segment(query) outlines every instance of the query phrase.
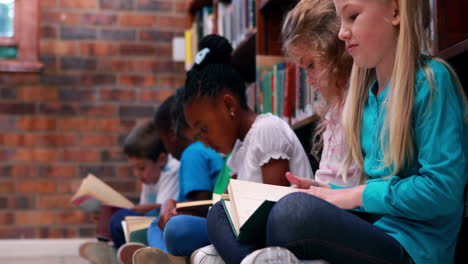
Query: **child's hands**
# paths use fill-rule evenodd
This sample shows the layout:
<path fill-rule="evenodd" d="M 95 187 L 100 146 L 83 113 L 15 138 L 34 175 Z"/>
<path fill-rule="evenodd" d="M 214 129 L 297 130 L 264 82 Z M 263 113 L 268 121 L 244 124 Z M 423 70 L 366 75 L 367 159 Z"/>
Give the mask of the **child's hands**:
<path fill-rule="evenodd" d="M 163 230 L 164 230 L 165 226 L 170 219 L 171 218 L 176 215 L 177 215 L 176 208 L 176 201 L 171 199 L 169 199 L 164 202 L 161 208 L 161 211 L 160 216 L 158 222 L 159 227 Z"/>
<path fill-rule="evenodd" d="M 335 206 L 339 207 L 343 209 L 353 209 L 357 207 L 362 206 L 362 194 L 364 189 L 367 185 L 361 185 L 351 188 L 339 189 L 335 189 L 319 187 L 312 186 L 308 189 L 298 190 L 301 192 L 307 193 L 311 195 L 315 196 L 335 205 Z"/>
<path fill-rule="evenodd" d="M 292 184 L 292 187 L 300 189 L 308 189 L 312 186 L 317 187 L 329 188 L 331 187 L 327 184 L 318 183 L 318 182 L 312 179 L 300 177 L 293 175 L 290 171 L 285 174 L 286 179 Z"/>

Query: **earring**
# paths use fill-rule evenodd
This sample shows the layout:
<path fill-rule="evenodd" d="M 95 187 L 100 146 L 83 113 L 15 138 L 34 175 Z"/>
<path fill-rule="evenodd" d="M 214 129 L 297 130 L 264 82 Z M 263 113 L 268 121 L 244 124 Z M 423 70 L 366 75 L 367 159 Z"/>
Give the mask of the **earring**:
<path fill-rule="evenodd" d="M 234 117 L 236 116 L 234 112 L 232 112 L 230 113 L 231 117 L 235 118 Z"/>

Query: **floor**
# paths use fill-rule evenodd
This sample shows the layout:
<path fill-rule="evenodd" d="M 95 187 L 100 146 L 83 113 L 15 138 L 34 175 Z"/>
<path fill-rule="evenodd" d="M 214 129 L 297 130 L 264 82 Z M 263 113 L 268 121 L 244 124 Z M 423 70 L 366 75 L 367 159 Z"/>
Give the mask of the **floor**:
<path fill-rule="evenodd" d="M 95 241 L 92 239 L 0 239 L 0 264 L 90 264 L 87 261 L 79 257 L 78 252 L 79 246 L 83 243 L 89 241 Z"/>

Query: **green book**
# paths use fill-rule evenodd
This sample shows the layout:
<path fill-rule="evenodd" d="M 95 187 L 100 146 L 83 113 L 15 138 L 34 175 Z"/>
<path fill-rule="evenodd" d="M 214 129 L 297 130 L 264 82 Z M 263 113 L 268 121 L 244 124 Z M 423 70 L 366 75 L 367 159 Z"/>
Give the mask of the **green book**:
<path fill-rule="evenodd" d="M 231 179 L 228 187 L 229 199 L 222 199 L 222 203 L 234 233 L 238 241 L 243 242 L 249 242 L 265 236 L 266 223 L 270 210 L 277 201 L 289 193 L 297 192 L 297 189 L 289 187 L 272 185 Z"/>

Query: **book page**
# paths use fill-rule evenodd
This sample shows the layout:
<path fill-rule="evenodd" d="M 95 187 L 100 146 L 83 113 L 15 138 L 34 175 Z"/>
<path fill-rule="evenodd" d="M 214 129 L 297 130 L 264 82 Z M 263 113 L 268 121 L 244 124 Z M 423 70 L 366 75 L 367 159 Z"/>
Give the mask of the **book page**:
<path fill-rule="evenodd" d="M 111 187 L 95 176 L 89 173 L 88 175 L 82 182 L 78 190 L 75 194 L 71 199 L 74 204 L 79 205 L 75 201 L 79 199 L 83 196 L 88 195 L 93 197 L 101 201 L 106 204 L 118 207 L 125 208 L 129 208 L 134 207 L 134 204 L 125 197 L 119 193 Z"/>
<path fill-rule="evenodd" d="M 231 179 L 230 186 L 230 195 L 233 201 L 233 206 L 236 210 L 240 226 L 242 226 L 258 207 L 262 204 L 264 200 L 277 201 L 286 195 L 297 191 L 297 189 L 290 187 L 272 185 Z"/>
<path fill-rule="evenodd" d="M 176 205 L 176 208 L 180 208 L 193 207 L 207 205 L 211 205 L 213 204 L 213 200 L 200 200 L 196 201 L 180 202 L 179 201 Z"/>
<path fill-rule="evenodd" d="M 140 216 L 126 216 L 125 219 L 125 234 L 126 238 L 130 238 L 130 234 L 134 231 L 141 229 L 148 228 L 156 217 Z M 129 240 L 126 241 L 129 242 Z"/>
<path fill-rule="evenodd" d="M 240 232 L 240 227 L 241 227 L 238 222 L 237 219 L 238 218 L 236 213 L 234 209 L 230 200 L 223 200 L 223 202 L 225 210 L 227 210 L 227 215 L 232 227 L 234 232 L 236 236 L 238 236 Z"/>

